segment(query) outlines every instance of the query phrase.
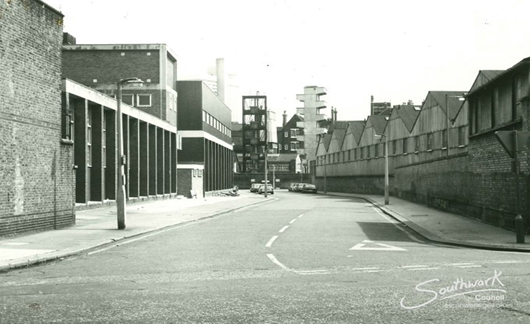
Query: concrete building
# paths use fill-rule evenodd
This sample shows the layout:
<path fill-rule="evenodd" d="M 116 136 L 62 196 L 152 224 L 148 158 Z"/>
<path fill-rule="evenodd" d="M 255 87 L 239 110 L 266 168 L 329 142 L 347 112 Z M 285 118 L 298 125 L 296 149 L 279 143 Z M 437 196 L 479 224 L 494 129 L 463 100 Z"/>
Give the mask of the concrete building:
<path fill-rule="evenodd" d="M 39 0 L 26 1 L 0 1 L 0 8 L 0 51 L 2 59 L 0 65 L 0 236 L 20 234 L 24 232 L 56 229 L 75 224 L 74 195 L 73 144 L 69 120 L 65 114 L 61 112 L 61 45 L 63 33 L 63 15 Z"/>
<path fill-rule="evenodd" d="M 78 206 L 87 206 L 94 203 L 103 203 L 116 200 L 117 190 L 117 103 L 115 98 L 68 79 L 63 79 L 63 109 L 73 122 L 72 127 L 72 136 L 74 140 L 76 173 L 76 201 Z M 180 147 L 174 125 L 139 109 L 122 103 L 122 114 L 124 153 L 127 159 L 125 172 L 126 196 L 128 200 L 164 198 L 176 196 L 177 190 L 177 151 Z"/>
<path fill-rule="evenodd" d="M 297 127 L 304 129 L 303 140 L 304 144 L 304 148 L 300 150 L 299 154 L 305 154 L 305 161 L 311 161 L 315 160 L 318 143 L 319 139 L 319 135 L 325 133 L 326 129 L 321 124 L 326 121 L 326 116 L 321 111 L 326 108 L 326 104 L 324 100 L 322 100 L 324 95 L 326 95 L 326 89 L 322 87 L 312 86 L 305 86 L 303 94 L 297 94 L 297 100 L 303 102 L 304 106 L 297 108 L 297 113 L 303 116 L 303 121 L 297 122 Z M 307 173 L 307 162 L 305 167 Z"/>
<path fill-rule="evenodd" d="M 189 195 L 191 189 L 199 197 L 215 191 L 230 188 L 234 185 L 233 180 L 233 171 L 234 155 L 232 142 L 231 119 L 231 110 L 203 81 L 178 81 L 177 85 L 179 93 L 178 102 L 178 124 L 179 134 L 182 139 L 182 150 L 179 154 L 178 160 L 179 178 L 179 194 Z M 193 179 L 191 183 L 185 180 L 187 178 Z"/>

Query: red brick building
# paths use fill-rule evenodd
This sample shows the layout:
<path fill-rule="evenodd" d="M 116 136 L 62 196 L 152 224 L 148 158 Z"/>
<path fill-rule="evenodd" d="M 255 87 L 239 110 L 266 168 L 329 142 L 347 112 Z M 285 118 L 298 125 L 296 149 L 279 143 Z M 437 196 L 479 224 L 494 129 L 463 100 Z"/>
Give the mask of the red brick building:
<path fill-rule="evenodd" d="M 12 235 L 30 231 L 54 229 L 75 224 L 74 197 L 73 147 L 70 135 L 61 131 L 61 45 L 63 34 L 63 15 L 43 2 L 36 0 L 26 1 L 0 1 L 1 60 L 0 69 L 0 235 Z"/>

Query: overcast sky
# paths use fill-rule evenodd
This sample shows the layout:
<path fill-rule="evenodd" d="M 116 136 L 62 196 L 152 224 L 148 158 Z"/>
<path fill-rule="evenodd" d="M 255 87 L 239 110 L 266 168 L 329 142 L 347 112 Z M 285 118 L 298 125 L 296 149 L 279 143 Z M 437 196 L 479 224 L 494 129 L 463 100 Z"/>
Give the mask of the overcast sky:
<path fill-rule="evenodd" d="M 268 108 L 280 114 L 285 110 L 291 115 L 303 104 L 296 101 L 296 94 L 303 93 L 304 86 L 315 85 L 327 88 L 326 103 L 337 108 L 339 120 L 362 120 L 369 114 L 370 96 L 374 95 L 376 101 L 389 101 L 396 105 L 411 99 L 419 105 L 429 90 L 469 90 L 479 70 L 506 69 L 530 55 L 530 0 L 416 1 L 384 0 L 377 1 L 253 0 L 195 0 L 191 1 L 169 0 L 43 0 L 65 14 L 64 31 L 73 35 L 79 44 L 132 43 L 166 43 L 178 57 L 179 79 L 200 78 L 215 66 L 215 58 L 225 58 L 228 72 L 236 74 L 242 94 L 253 94 L 257 91 L 268 96 Z"/>

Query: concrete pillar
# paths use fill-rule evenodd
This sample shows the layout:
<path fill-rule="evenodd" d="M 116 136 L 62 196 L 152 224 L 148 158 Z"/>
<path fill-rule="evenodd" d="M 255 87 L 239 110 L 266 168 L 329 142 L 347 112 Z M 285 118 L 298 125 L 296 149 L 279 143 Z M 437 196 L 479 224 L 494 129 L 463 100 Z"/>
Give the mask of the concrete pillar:
<path fill-rule="evenodd" d="M 171 153 L 171 149 L 170 134 L 168 131 L 164 130 L 164 158 L 165 156 L 164 163 L 164 194 L 170 194 L 171 192 L 171 179 L 172 181 L 171 158 L 172 154 Z"/>
<path fill-rule="evenodd" d="M 88 203 L 87 178 L 88 169 L 87 164 L 87 147 L 86 143 L 87 129 L 87 117 L 88 109 L 86 100 L 70 97 L 70 105 L 73 111 L 74 117 L 74 162 L 77 167 L 76 170 L 76 203 Z"/>
<path fill-rule="evenodd" d="M 171 133 L 171 172 L 172 176 L 171 187 L 171 192 L 173 193 L 177 193 L 177 173 L 178 175 L 177 168 L 177 137 L 175 133 Z"/>
<path fill-rule="evenodd" d="M 116 113 L 113 109 L 104 111 L 105 129 L 106 136 L 105 137 L 106 147 L 105 151 L 106 158 L 104 174 L 105 182 L 105 199 L 114 200 L 116 199 L 117 189 L 117 175 L 116 171 L 117 165 L 117 126 Z"/>
<path fill-rule="evenodd" d="M 157 160 L 156 162 L 157 156 L 157 135 L 156 128 L 153 124 L 148 126 L 149 132 L 149 145 L 150 149 L 149 156 L 149 195 L 157 195 Z"/>
<path fill-rule="evenodd" d="M 140 197 L 139 181 L 140 177 L 140 158 L 139 153 L 140 155 L 139 126 L 140 124 L 137 118 L 129 118 L 129 152 L 128 156 L 129 176 L 128 180 L 129 184 L 129 197 Z"/>
<path fill-rule="evenodd" d="M 150 172 L 149 168 L 150 160 L 150 152 L 149 145 L 150 141 L 149 136 L 149 125 L 144 122 L 140 122 L 140 133 L 139 144 L 140 148 L 139 155 L 140 182 L 139 180 L 140 196 L 144 197 L 149 196 L 149 190 L 150 186 L 149 177 Z"/>
<path fill-rule="evenodd" d="M 103 107 L 89 102 L 88 107 L 89 111 L 92 115 L 92 123 L 91 127 L 92 133 L 92 160 L 90 184 L 91 191 L 90 194 L 90 200 L 102 202 L 104 201 L 105 188 L 104 179 L 104 165 L 105 161 L 104 154 L 104 146 L 105 148 L 104 137 L 105 127 L 103 126 L 104 118 L 103 116 L 104 112 Z"/>
<path fill-rule="evenodd" d="M 164 145 L 165 140 L 162 128 L 156 127 L 157 139 L 157 194 L 162 195 L 164 194 L 165 180 L 165 151 L 164 152 L 165 143 Z"/>
<path fill-rule="evenodd" d="M 122 114 L 122 118 L 123 138 L 123 154 L 126 158 L 126 164 L 124 169 L 125 177 L 126 198 L 127 200 L 130 196 L 129 191 L 129 178 L 130 180 L 129 171 L 129 154 L 130 150 L 129 143 L 130 145 L 129 132 L 129 116 L 125 114 Z"/>

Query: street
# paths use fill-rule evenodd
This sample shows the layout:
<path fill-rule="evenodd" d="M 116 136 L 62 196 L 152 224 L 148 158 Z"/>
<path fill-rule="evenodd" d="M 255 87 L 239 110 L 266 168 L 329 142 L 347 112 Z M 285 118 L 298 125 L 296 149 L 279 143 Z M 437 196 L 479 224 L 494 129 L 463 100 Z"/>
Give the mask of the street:
<path fill-rule="evenodd" d="M 93 251 L 56 262 L 3 273 L 0 285 L 0 323 L 338 323 L 506 323 L 530 321 L 529 287 L 530 261 L 527 254 L 473 249 L 432 244 L 411 232 L 370 204 L 359 199 L 277 191 L 273 201 L 143 236 L 123 242 L 117 246 Z"/>

